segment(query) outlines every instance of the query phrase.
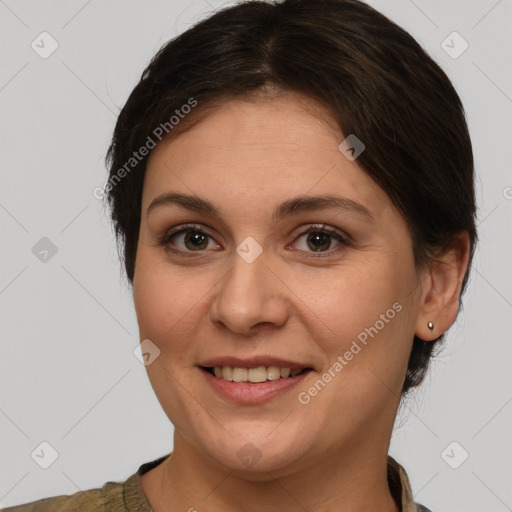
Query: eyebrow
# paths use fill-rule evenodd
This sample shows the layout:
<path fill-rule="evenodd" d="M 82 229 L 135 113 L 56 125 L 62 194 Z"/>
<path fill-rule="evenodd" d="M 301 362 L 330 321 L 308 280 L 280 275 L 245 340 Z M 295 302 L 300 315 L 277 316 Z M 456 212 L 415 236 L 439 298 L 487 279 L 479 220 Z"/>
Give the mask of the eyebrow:
<path fill-rule="evenodd" d="M 376 219 L 364 205 L 348 198 L 332 195 L 321 195 L 319 196 L 300 196 L 286 201 L 280 204 L 274 211 L 272 215 L 272 221 L 277 222 L 288 216 L 296 214 L 310 212 L 330 208 L 335 208 L 344 210 L 350 213 L 355 213 L 367 222 L 372 222 Z M 197 196 L 178 193 L 165 193 L 155 198 L 147 208 L 146 214 L 148 214 L 157 207 L 176 205 L 194 212 L 219 217 L 219 210 L 210 202 Z"/>

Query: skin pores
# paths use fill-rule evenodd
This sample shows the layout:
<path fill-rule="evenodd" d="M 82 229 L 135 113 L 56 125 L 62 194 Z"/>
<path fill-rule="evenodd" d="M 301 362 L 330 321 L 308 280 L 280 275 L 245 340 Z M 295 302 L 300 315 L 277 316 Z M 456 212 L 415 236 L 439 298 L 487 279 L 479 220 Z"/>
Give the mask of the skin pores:
<path fill-rule="evenodd" d="M 159 144 L 150 155 L 145 178 L 133 292 L 141 340 L 150 339 L 161 353 L 147 368 L 148 376 L 161 405 L 175 427 L 174 460 L 191 460 L 214 473 L 219 469 L 253 481 L 302 476 L 310 482 L 312 467 L 320 482 L 341 478 L 347 468 L 365 474 L 368 482 L 382 482 L 389 442 L 421 303 L 421 278 L 414 264 L 411 239 L 406 223 L 384 192 L 360 168 L 337 148 L 344 137 L 320 105 L 291 92 L 273 99 L 254 101 L 229 101 L 213 111 L 194 128 Z M 228 355 L 244 358 L 262 354 L 297 361 L 314 369 L 295 387 L 265 402 L 249 405 L 234 403 L 216 393 L 197 364 L 209 358 Z M 332 208 L 289 214 L 277 222 L 271 215 L 278 205 L 296 196 L 340 195 L 367 208 L 372 218 L 353 210 Z M 154 198 L 169 192 L 197 196 L 215 205 L 219 216 L 194 212 L 170 203 L 145 212 Z M 173 228 L 190 223 L 205 236 L 204 249 L 196 250 L 184 233 L 178 234 L 165 247 L 158 242 Z M 306 230 L 317 223 L 345 238 L 346 244 L 329 235 L 329 249 L 316 253 Z M 235 249 L 250 236 L 263 250 L 250 264 Z M 314 396 L 307 391 L 331 368 L 331 379 Z M 245 447 L 257 454 L 259 461 L 250 468 L 239 452 Z M 340 355 L 346 363 L 339 371 L 332 369 Z M 307 491 L 312 496 L 321 491 L 321 484 Z M 298 395 L 311 399 L 302 404 Z M 343 356 L 352 348 L 353 358 Z M 367 333 L 366 346 L 360 340 Z"/>

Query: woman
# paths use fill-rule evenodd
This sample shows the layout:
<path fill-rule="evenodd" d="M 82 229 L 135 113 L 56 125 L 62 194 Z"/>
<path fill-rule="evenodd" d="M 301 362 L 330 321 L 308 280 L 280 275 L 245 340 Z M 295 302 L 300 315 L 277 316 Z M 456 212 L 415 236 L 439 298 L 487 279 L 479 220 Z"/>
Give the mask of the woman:
<path fill-rule="evenodd" d="M 423 380 L 432 352 L 458 314 L 476 243 L 472 148 L 460 99 L 446 75 L 407 33 L 367 5 L 356 0 L 286 0 L 280 3 L 252 1 L 221 10 L 165 45 L 153 59 L 119 115 L 109 153 L 110 178 L 101 194 L 108 199 L 126 273 L 131 284 L 146 367 L 153 389 L 175 429 L 173 452 L 144 465 L 123 483 L 107 482 L 103 487 L 6 509 L 10 512 L 92 510 L 162 511 L 365 510 L 414 512 L 428 509 L 414 502 L 405 469 L 387 454 L 399 401 Z"/>

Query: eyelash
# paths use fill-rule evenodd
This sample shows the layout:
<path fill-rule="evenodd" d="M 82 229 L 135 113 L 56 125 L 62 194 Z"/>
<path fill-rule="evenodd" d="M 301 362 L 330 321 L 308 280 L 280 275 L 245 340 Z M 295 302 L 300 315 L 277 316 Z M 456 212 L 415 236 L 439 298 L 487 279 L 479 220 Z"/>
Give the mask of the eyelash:
<path fill-rule="evenodd" d="M 203 234 L 213 240 L 211 236 L 202 229 L 202 226 L 193 224 L 186 224 L 171 230 L 158 239 L 158 246 L 161 246 L 170 251 L 184 257 L 200 257 L 205 251 L 197 251 L 198 254 L 194 254 L 196 251 L 185 251 L 173 249 L 169 244 L 170 240 L 176 235 L 193 231 Z M 336 239 L 341 244 L 336 249 L 321 252 L 311 252 L 311 256 L 306 256 L 313 258 L 326 257 L 338 252 L 351 244 L 348 236 L 344 236 L 340 233 L 329 229 L 324 228 L 325 224 L 315 224 L 310 226 L 307 230 L 299 234 L 296 238 L 297 239 L 310 233 L 319 233 L 326 234 Z M 308 251 L 299 251 L 300 252 L 310 252 Z"/>

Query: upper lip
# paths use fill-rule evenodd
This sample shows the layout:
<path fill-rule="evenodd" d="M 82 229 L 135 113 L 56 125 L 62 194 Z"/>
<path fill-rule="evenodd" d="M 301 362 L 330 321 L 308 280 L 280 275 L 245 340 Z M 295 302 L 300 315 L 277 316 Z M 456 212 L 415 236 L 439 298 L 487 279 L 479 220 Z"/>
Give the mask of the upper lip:
<path fill-rule="evenodd" d="M 198 365 L 203 367 L 228 366 L 244 368 L 255 368 L 261 366 L 268 367 L 274 365 L 284 368 L 297 369 L 312 368 L 312 366 L 308 364 L 265 355 L 259 355 L 248 358 L 241 358 L 230 356 L 220 356 L 205 360 Z"/>

